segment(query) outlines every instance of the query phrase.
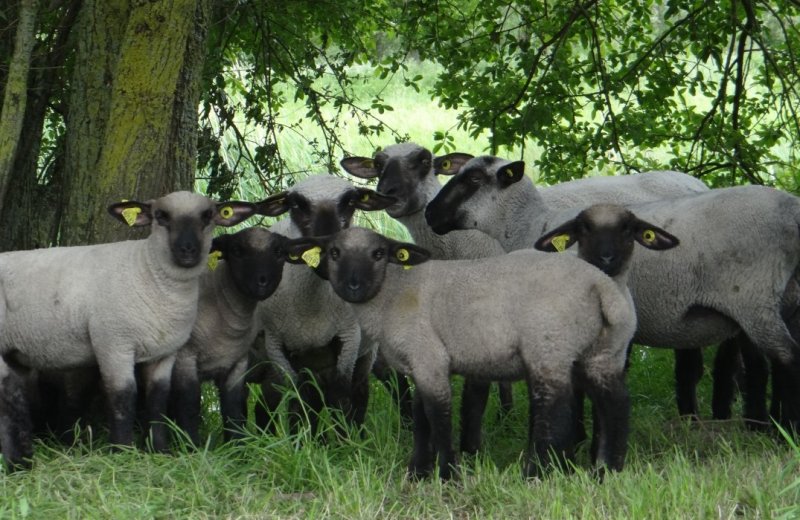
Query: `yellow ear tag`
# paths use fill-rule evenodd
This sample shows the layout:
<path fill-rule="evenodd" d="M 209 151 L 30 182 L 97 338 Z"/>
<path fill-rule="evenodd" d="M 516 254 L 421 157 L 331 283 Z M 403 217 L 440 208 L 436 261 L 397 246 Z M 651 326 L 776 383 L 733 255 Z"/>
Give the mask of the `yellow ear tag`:
<path fill-rule="evenodd" d="M 288 256 L 290 260 L 295 261 L 299 258 L 301 258 L 298 255 L 290 254 Z"/>
<path fill-rule="evenodd" d="M 405 262 L 409 260 L 410 254 L 407 249 L 401 248 L 396 251 L 396 258 L 401 262 Z M 410 265 L 405 265 L 404 263 L 403 268 L 405 270 L 411 269 L 413 267 Z"/>
<path fill-rule="evenodd" d="M 443 160 L 441 164 L 441 168 L 444 170 L 448 170 L 450 169 L 452 164 L 450 160 Z"/>
<path fill-rule="evenodd" d="M 232 207 L 230 206 L 225 206 L 220 209 L 219 213 L 221 217 L 227 220 L 234 216 L 234 211 Z"/>
<path fill-rule="evenodd" d="M 369 159 L 362 161 L 362 166 L 365 168 L 374 168 L 374 161 L 370 159 Z"/>
<path fill-rule="evenodd" d="M 121 214 L 126 222 L 130 226 L 134 226 L 136 222 L 138 215 L 143 210 L 139 207 L 130 207 L 123 210 Z"/>
<path fill-rule="evenodd" d="M 513 177 L 514 175 L 514 173 L 512 169 L 508 168 L 505 171 L 506 175 L 509 177 Z"/>
<path fill-rule="evenodd" d="M 219 261 L 222 256 L 222 251 L 213 251 L 209 253 L 207 260 L 207 264 L 210 270 L 214 271 L 218 266 Z"/>
<path fill-rule="evenodd" d="M 554 237 L 551 239 L 551 243 L 557 252 L 562 252 L 566 249 L 566 245 L 570 238 L 568 234 L 563 234 Z"/>
<path fill-rule="evenodd" d="M 654 231 L 649 229 L 643 232 L 642 237 L 644 241 L 648 244 L 650 244 L 656 241 L 656 235 Z"/>
<path fill-rule="evenodd" d="M 360 201 L 363 202 L 368 202 L 370 198 L 369 194 L 368 193 L 364 193 L 360 198 Z"/>
<path fill-rule="evenodd" d="M 320 257 L 321 247 L 316 246 L 304 252 L 301 257 L 306 264 L 313 268 L 317 268 L 320 262 Z"/>

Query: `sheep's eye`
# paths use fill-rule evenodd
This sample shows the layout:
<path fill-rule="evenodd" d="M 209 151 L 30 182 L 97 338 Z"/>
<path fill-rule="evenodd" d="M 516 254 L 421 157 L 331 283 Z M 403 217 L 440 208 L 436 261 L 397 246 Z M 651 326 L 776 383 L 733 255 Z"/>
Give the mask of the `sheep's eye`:
<path fill-rule="evenodd" d="M 213 211 L 209 209 L 204 211 L 201 214 L 201 220 L 203 224 L 204 225 L 208 225 L 211 221 L 213 217 Z"/>
<path fill-rule="evenodd" d="M 334 247 L 329 250 L 327 254 L 333 260 L 335 260 L 339 258 L 340 253 L 339 249 Z"/>
<path fill-rule="evenodd" d="M 274 256 L 278 257 L 282 257 L 285 256 L 285 252 L 283 248 L 280 246 L 274 246 L 273 251 Z"/>
<path fill-rule="evenodd" d="M 241 246 L 235 245 L 229 249 L 228 253 L 232 256 L 239 257 L 243 256 L 243 250 Z"/>
<path fill-rule="evenodd" d="M 482 180 L 482 176 L 480 174 L 476 173 L 468 176 L 467 175 L 467 180 L 470 184 L 477 185 L 481 184 Z"/>
<path fill-rule="evenodd" d="M 374 159 L 373 162 L 373 164 L 376 170 L 381 171 L 383 170 L 384 165 L 382 160 L 378 159 Z"/>
<path fill-rule="evenodd" d="M 425 158 L 421 160 L 421 164 L 422 166 L 429 167 L 431 163 L 430 159 L 426 158 Z"/>
<path fill-rule="evenodd" d="M 157 210 L 154 212 L 154 216 L 158 223 L 163 226 L 168 226 L 170 222 L 170 217 L 169 213 L 163 210 Z"/>
<path fill-rule="evenodd" d="M 384 258 L 386 254 L 386 252 L 384 249 L 380 248 L 375 250 L 372 255 L 374 260 L 378 261 Z"/>

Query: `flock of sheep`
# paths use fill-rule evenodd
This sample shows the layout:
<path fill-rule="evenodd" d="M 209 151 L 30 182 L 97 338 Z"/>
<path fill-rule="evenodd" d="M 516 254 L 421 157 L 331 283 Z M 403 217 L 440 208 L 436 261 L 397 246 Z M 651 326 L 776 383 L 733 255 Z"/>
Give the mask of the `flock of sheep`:
<path fill-rule="evenodd" d="M 599 473 L 624 467 L 631 409 L 624 376 L 630 342 L 675 349 L 679 411 L 694 415 L 700 347 L 720 343 L 720 357 L 741 351 L 749 382 L 744 418 L 759 423 L 771 416 L 795 430 L 800 420 L 800 358 L 795 351 L 799 322 L 800 198 L 769 188 L 750 186 L 710 190 L 697 179 L 672 171 L 587 179 L 537 189 L 525 174 L 523 162 L 458 153 L 437 157 L 415 143 L 390 145 L 372 157 L 346 157 L 341 166 L 354 177 L 378 180 L 376 192 L 329 174 L 312 176 L 260 202 L 215 202 L 201 195 L 177 192 L 146 203 L 130 201 L 112 205 L 108 211 L 126 225 L 151 227 L 149 238 L 108 244 L 3 253 L 0 262 L 0 445 L 8 469 L 30 466 L 33 437 L 42 414 L 50 428 L 64 432 L 88 406 L 86 366 L 98 368 L 107 406 L 110 444 L 132 445 L 137 417 L 144 422 L 153 450 L 168 450 L 171 432 L 164 418 L 170 416 L 194 443 L 200 443 L 200 383 L 213 380 L 218 389 L 226 440 L 242 434 L 246 422 L 247 382 L 262 385 L 255 420 L 260 429 L 273 429 L 274 412 L 286 388 L 294 385 L 309 408 L 338 407 L 354 425 L 364 422 L 371 371 L 386 381 L 393 370 L 402 375 L 398 403 L 413 416 L 414 447 L 408 473 L 416 478 L 430 475 L 438 458 L 439 477 L 451 478 L 457 465 L 451 434 L 451 373 L 465 376 L 459 449 L 473 453 L 481 447 L 481 420 L 491 382 L 527 381 L 530 402 L 529 443 L 523 474 L 537 477 L 555 466 L 567 468 L 582 437 L 584 394 L 592 403 L 591 455 Z M 386 212 L 406 226 L 415 243 L 400 242 L 350 224 L 355 210 Z M 254 227 L 212 238 L 216 226 L 233 226 L 254 215 L 273 216 L 290 214 L 269 229 Z M 58 406 L 47 409 L 36 391 L 46 382 L 59 390 Z M 764 400 L 767 362 L 772 366 L 772 402 L 769 414 Z M 731 374 L 719 371 L 714 390 L 724 397 Z M 713 411 L 717 417 L 731 413 L 722 396 Z M 408 402 L 404 376 L 414 381 L 413 405 Z M 310 374 L 314 374 L 323 392 L 308 391 Z M 454 176 L 443 188 L 436 175 Z"/>

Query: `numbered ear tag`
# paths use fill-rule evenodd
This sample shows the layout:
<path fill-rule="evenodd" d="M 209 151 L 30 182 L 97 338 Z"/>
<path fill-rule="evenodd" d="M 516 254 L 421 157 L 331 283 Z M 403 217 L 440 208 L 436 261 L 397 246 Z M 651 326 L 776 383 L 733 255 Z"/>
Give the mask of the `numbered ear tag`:
<path fill-rule="evenodd" d="M 142 210 L 140 207 L 130 207 L 123 210 L 121 214 L 124 219 L 129 226 L 134 226 L 137 220 L 138 216 Z"/>
<path fill-rule="evenodd" d="M 213 251 L 209 253 L 207 260 L 207 264 L 210 270 L 214 271 L 218 266 L 219 261 L 222 256 L 222 251 Z"/>
<path fill-rule="evenodd" d="M 649 229 L 648 229 L 643 232 L 642 237 L 643 241 L 648 244 L 651 244 L 656 241 L 656 234 L 653 230 Z"/>
<path fill-rule="evenodd" d="M 556 236 L 551 239 L 551 243 L 557 252 L 562 252 L 566 249 L 566 245 L 570 237 L 566 234 Z"/>
<path fill-rule="evenodd" d="M 232 207 L 230 206 L 223 206 L 219 211 L 220 216 L 225 219 L 229 219 L 234 216 L 234 211 Z"/>
<path fill-rule="evenodd" d="M 320 262 L 320 257 L 321 247 L 316 246 L 304 252 L 301 257 L 306 264 L 313 268 L 317 268 Z"/>

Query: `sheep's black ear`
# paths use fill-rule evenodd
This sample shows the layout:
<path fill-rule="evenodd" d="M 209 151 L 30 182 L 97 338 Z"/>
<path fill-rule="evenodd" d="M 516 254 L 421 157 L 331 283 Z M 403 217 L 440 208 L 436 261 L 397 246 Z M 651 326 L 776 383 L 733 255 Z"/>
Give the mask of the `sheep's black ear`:
<path fill-rule="evenodd" d="M 323 237 L 303 237 L 295 239 L 288 239 L 285 244 L 285 249 L 287 253 L 286 261 L 295 264 L 305 264 L 315 268 L 319 265 L 320 259 L 326 248 L 327 240 Z"/>
<path fill-rule="evenodd" d="M 393 204 L 397 202 L 397 198 L 390 196 L 381 194 L 373 190 L 366 188 L 357 188 L 353 204 L 356 208 L 367 211 L 372 211 L 381 210 L 389 207 Z"/>
<path fill-rule="evenodd" d="M 406 243 L 390 240 L 388 252 L 388 261 L 397 264 L 409 267 L 423 263 L 429 260 L 431 256 L 429 251 L 414 244 Z"/>
<path fill-rule="evenodd" d="M 214 217 L 214 223 L 220 226 L 229 227 L 240 223 L 256 213 L 256 207 L 253 203 L 242 201 L 228 201 L 226 202 L 220 202 L 216 204 L 217 211 Z"/>
<path fill-rule="evenodd" d="M 470 154 L 455 152 L 434 159 L 433 167 L 435 175 L 455 175 L 466 162 L 467 162 L 474 157 Z"/>
<path fill-rule="evenodd" d="M 538 239 L 534 245 L 535 249 L 548 252 L 561 252 L 573 245 L 578 239 L 578 234 L 576 228 L 576 220 L 572 219 L 547 233 Z"/>
<path fill-rule="evenodd" d="M 223 234 L 213 238 L 211 246 L 210 253 L 219 253 L 218 258 L 225 258 L 227 252 L 233 240 L 232 235 L 228 234 Z"/>
<path fill-rule="evenodd" d="M 291 208 L 287 192 L 284 191 L 273 195 L 259 202 L 255 203 L 257 214 L 265 216 L 274 217 L 284 214 Z"/>
<path fill-rule="evenodd" d="M 521 180 L 524 176 L 524 169 L 525 165 L 523 161 L 514 161 L 499 168 L 496 173 L 499 185 L 503 188 L 507 187 Z"/>
<path fill-rule="evenodd" d="M 637 218 L 634 222 L 634 239 L 643 246 L 653 250 L 663 250 L 670 249 L 680 244 L 679 239 L 662 229 L 647 222 L 641 220 Z"/>
<path fill-rule="evenodd" d="M 124 201 L 110 205 L 107 209 L 110 215 L 122 222 L 132 227 L 150 225 L 152 220 L 151 204 L 134 201 Z"/>
<path fill-rule="evenodd" d="M 362 157 L 355 156 L 342 159 L 339 164 L 350 174 L 360 178 L 368 179 L 378 177 L 380 173 L 376 167 L 372 158 Z"/>

